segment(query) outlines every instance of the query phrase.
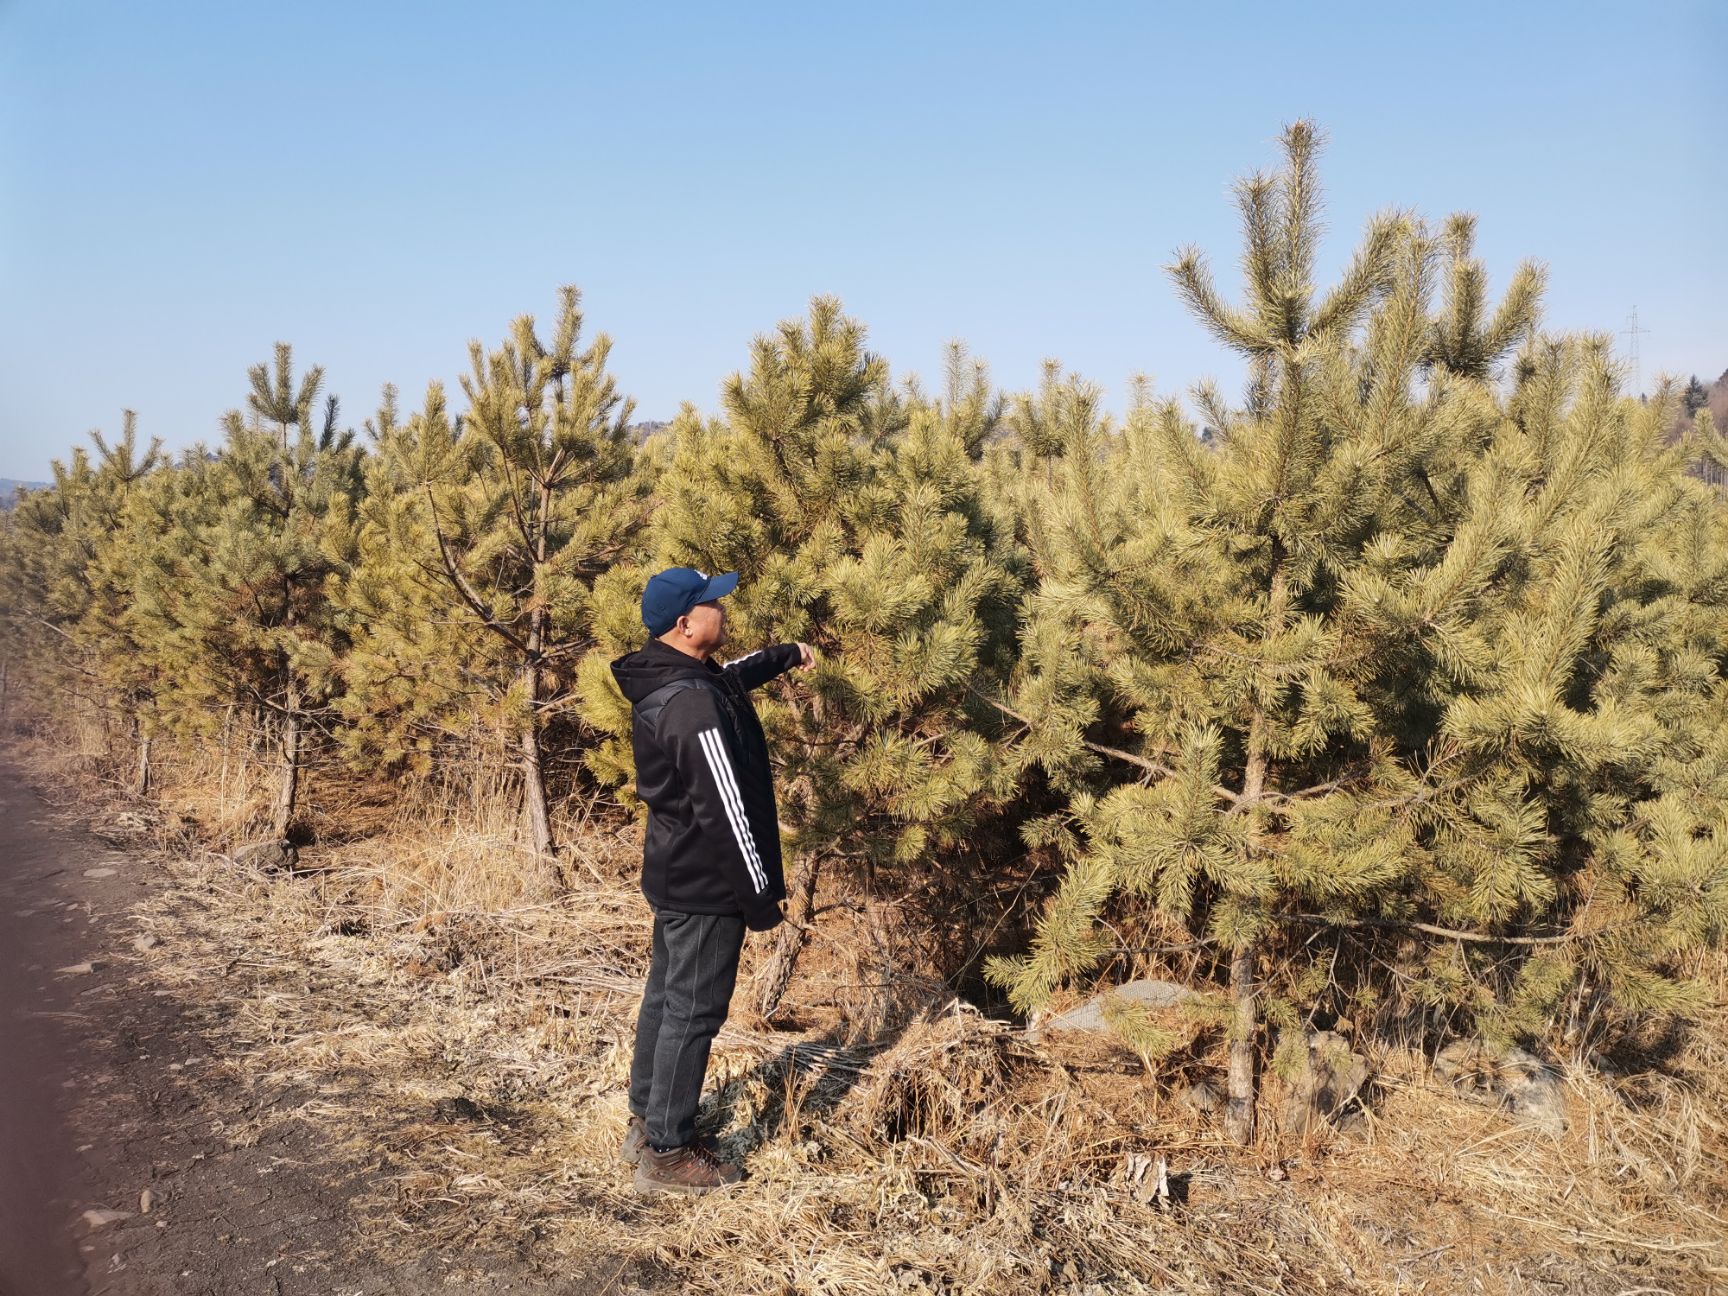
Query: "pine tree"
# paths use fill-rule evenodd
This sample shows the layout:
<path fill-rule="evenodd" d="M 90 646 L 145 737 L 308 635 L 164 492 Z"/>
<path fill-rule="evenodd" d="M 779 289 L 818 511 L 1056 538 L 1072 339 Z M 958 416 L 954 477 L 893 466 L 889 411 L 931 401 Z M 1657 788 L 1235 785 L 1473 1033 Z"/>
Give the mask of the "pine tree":
<path fill-rule="evenodd" d="M 1571 391 L 1580 349 L 1563 346 L 1523 365 L 1508 414 L 1491 384 L 1497 363 L 1531 330 L 1541 276 L 1527 266 L 1490 317 L 1464 219 L 1435 236 L 1406 216 L 1377 219 L 1339 285 L 1318 301 L 1310 282 L 1318 214 L 1310 127 L 1288 130 L 1284 171 L 1240 186 L 1249 302 L 1225 305 L 1194 252 L 1172 268 L 1180 291 L 1208 328 L 1250 362 L 1246 408 L 1231 411 L 1209 390 L 1200 399 L 1217 439 L 1206 449 L 1174 403 L 1140 405 L 1120 435 L 1089 414 L 1090 393 L 1053 388 L 1027 409 L 1037 427 L 1061 429 L 1060 453 L 1021 441 L 1055 486 L 1048 521 L 1030 528 L 1040 575 L 1023 641 L 1022 754 L 1070 792 L 1067 811 L 1028 829 L 1069 861 L 1028 956 L 994 961 L 987 971 L 1027 1010 L 1108 953 L 1097 923 L 1108 905 L 1149 905 L 1155 922 L 1184 925 L 1227 958 L 1231 1012 L 1228 1130 L 1241 1140 L 1253 1134 L 1256 1048 L 1262 1012 L 1291 1025 L 1327 978 L 1305 978 L 1302 946 L 1282 943 L 1287 984 L 1263 986 L 1263 951 L 1287 929 L 1435 936 L 1431 965 L 1558 947 L 1603 974 L 1629 938 L 1597 928 L 1609 889 L 1581 900 L 1576 879 L 1615 866 L 1630 878 L 1636 851 L 1608 831 L 1634 833 L 1640 799 L 1605 800 L 1612 752 L 1638 765 L 1651 755 L 1626 707 L 1599 703 L 1578 672 L 1603 649 L 1596 610 L 1608 592 L 1644 604 L 1652 587 L 1631 573 L 1615 585 L 1611 536 L 1635 534 L 1614 512 L 1661 483 L 1658 500 L 1689 489 L 1643 433 L 1631 433 L 1598 364 Z M 1693 861 L 1692 930 L 1708 933 L 1719 909 L 1713 863 Z M 1518 723 L 1573 741 L 1536 759 Z M 1648 960 L 1620 958 L 1624 985 L 1661 983 Z M 1636 910 L 1654 893 L 1632 880 L 1614 892 Z M 1593 495 L 1617 455 L 1620 491 Z M 1661 536 L 1654 510 L 1637 518 L 1638 535 Z M 1545 970 L 1530 983 L 1551 990 L 1565 980 Z"/>
<path fill-rule="evenodd" d="M 628 777 L 628 713 L 605 666 L 611 656 L 642 641 L 637 604 L 646 575 L 670 564 L 741 573 L 740 586 L 728 600 L 729 635 L 739 645 L 798 640 L 814 645 L 820 662 L 805 688 L 789 684 L 759 706 L 777 759 L 793 912 L 757 985 L 762 1012 L 776 1011 L 800 953 L 823 868 L 844 864 L 850 884 L 900 896 L 943 874 L 945 859 L 963 853 L 983 814 L 1006 794 L 1008 783 L 991 738 L 999 719 L 974 691 L 980 676 L 1003 672 L 1011 648 L 1017 575 L 981 501 L 975 464 L 999 411 L 984 370 L 955 351 L 941 396 L 891 387 L 886 363 L 866 350 L 864 330 L 832 298 L 816 298 L 804 321 L 789 321 L 754 343 L 749 371 L 725 383 L 725 419 L 704 423 L 687 409 L 675 423 L 675 453 L 659 477 L 651 562 L 606 579 L 608 642 L 583 667 L 588 714 L 618 737 L 595 763 L 617 777 Z"/>
<path fill-rule="evenodd" d="M 124 411 L 122 438 L 111 447 L 98 431 L 91 433 L 100 461 L 95 478 L 95 501 L 89 528 L 94 533 L 86 545 L 85 578 L 90 595 L 76 632 L 93 654 L 93 668 L 125 716 L 134 744 L 135 758 L 129 787 L 134 796 L 145 797 L 152 791 L 156 696 L 161 686 L 160 675 L 140 652 L 132 631 L 131 608 L 135 593 L 136 565 L 127 543 L 136 498 L 145 494 L 139 483 L 166 463 L 157 438 L 139 455 L 133 411 Z"/>
<path fill-rule="evenodd" d="M 576 289 L 565 288 L 551 345 L 538 339 L 531 316 L 516 320 L 509 340 L 488 354 L 475 342 L 463 387 L 471 407 L 458 423 L 450 418 L 441 386 L 433 383 L 421 413 L 398 426 L 388 401 L 378 430 L 378 459 L 362 544 L 364 560 L 345 594 L 358 639 L 350 670 L 359 708 L 377 717 L 387 755 L 405 754 L 414 736 L 462 730 L 465 714 L 498 724 L 512 736 L 541 892 L 558 886 L 543 744 L 548 726 L 569 710 L 564 681 L 593 642 L 591 592 L 595 579 L 630 552 L 645 518 L 644 482 L 635 473 L 627 429 L 631 408 L 605 369 L 611 342 L 603 335 L 578 351 L 582 318 Z"/>
<path fill-rule="evenodd" d="M 134 412 L 124 411 L 122 437 L 111 446 L 99 431 L 90 433 L 98 455 L 94 464 L 85 450 L 75 448 L 69 466 L 53 463 L 54 486 L 24 497 L 8 519 L 4 554 L 0 553 L 10 657 L 33 659 L 44 674 L 37 687 L 43 695 L 81 698 L 107 721 L 118 717 L 126 726 L 135 744 L 131 791 L 142 796 L 150 790 L 150 706 L 154 693 L 153 680 L 136 655 L 125 625 L 132 571 L 124 546 L 116 542 L 129 495 L 163 461 L 158 440 L 139 453 Z"/>
<path fill-rule="evenodd" d="M 346 722 L 338 734 L 352 766 L 393 774 L 439 775 L 468 756 L 482 759 L 497 698 L 506 694 L 520 671 L 510 644 L 492 632 L 465 606 L 458 604 L 440 555 L 428 505 L 427 486 L 447 486 L 461 473 L 449 418 L 440 401 L 406 423 L 398 421 L 395 389 L 387 386 L 378 415 L 367 427 L 377 451 L 367 457 L 365 494 L 354 565 L 338 581 L 333 593 L 350 645 L 341 665 L 343 690 L 338 706 Z"/>
<path fill-rule="evenodd" d="M 1580 1023 L 1695 1010 L 1705 989 L 1689 976 L 1689 962 L 1728 931 L 1728 855 L 1724 854 L 1722 666 L 1728 646 L 1728 521 L 1715 494 L 1686 472 L 1701 457 L 1724 453 L 1706 413 L 1679 445 L 1669 440 L 1678 392 L 1666 381 L 1649 402 L 1622 397 L 1608 337 L 1543 342 L 1525 352 L 1497 443 L 1472 474 L 1471 491 L 1504 505 L 1496 515 L 1505 559 L 1471 629 L 1492 665 L 1472 690 L 1450 699 L 1439 730 L 1484 817 L 1524 837 L 1526 846 L 1487 860 L 1451 819 L 1436 822 L 1436 873 L 1426 885 L 1440 912 L 1456 922 L 1566 931 L 1566 940 L 1539 936 L 1498 1001 L 1477 1003 L 1492 1032 L 1537 1036 L 1551 1020 Z"/>
<path fill-rule="evenodd" d="M 1694 374 L 1689 380 L 1682 397 L 1682 418 L 1689 420 L 1694 418 L 1698 411 L 1705 408 L 1708 404 L 1709 395 L 1708 390 Z"/>
<path fill-rule="evenodd" d="M 156 497 L 140 500 L 129 544 L 139 562 L 130 621 L 144 656 L 165 682 L 164 701 L 182 732 L 211 734 L 218 715 L 237 707 L 269 751 L 277 775 L 268 828 L 278 838 L 290 835 L 309 746 L 325 727 L 342 644 L 329 597 L 330 579 L 352 559 L 354 512 L 361 488 L 360 453 L 350 432 L 338 431 L 336 398 L 319 403 L 323 371 L 315 366 L 295 382 L 290 347 L 280 343 L 272 364 L 250 369 L 249 412 L 226 415 L 224 443 L 212 459 L 195 449 L 158 486 Z"/>

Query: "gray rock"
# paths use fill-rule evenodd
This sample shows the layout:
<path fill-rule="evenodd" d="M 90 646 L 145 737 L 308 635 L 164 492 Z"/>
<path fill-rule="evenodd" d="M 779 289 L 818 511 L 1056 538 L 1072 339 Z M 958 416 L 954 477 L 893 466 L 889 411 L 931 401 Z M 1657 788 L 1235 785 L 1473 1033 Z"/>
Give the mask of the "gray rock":
<path fill-rule="evenodd" d="M 1298 1071 L 1286 1079 L 1286 1090 L 1281 1110 L 1281 1122 L 1286 1131 L 1301 1132 L 1338 1119 L 1346 1107 L 1357 1098 L 1371 1073 L 1366 1058 L 1353 1051 L 1346 1038 L 1334 1031 L 1321 1031 L 1307 1034 Z"/>
<path fill-rule="evenodd" d="M 236 865 L 255 868 L 266 871 L 291 871 L 298 865 L 298 852 L 296 847 L 284 838 L 250 844 L 237 850 L 231 858 Z"/>
<path fill-rule="evenodd" d="M 92 1230 L 100 1228 L 132 1218 L 133 1212 L 105 1209 L 90 1209 L 84 1211 L 80 1218 L 85 1227 Z"/>
<path fill-rule="evenodd" d="M 434 1102 L 433 1111 L 434 1119 L 445 1123 L 470 1122 L 480 1122 L 488 1119 L 488 1111 L 468 1097 L 459 1095 L 440 1098 Z"/>
<path fill-rule="evenodd" d="M 98 879 L 115 876 L 117 870 L 107 867 L 95 867 L 83 871 L 83 876 L 87 878 Z"/>
<path fill-rule="evenodd" d="M 147 952 L 161 944 L 159 938 L 152 934 L 142 934 L 133 938 L 132 945 L 135 950 L 141 953 Z"/>
<path fill-rule="evenodd" d="M 131 844 L 134 840 L 151 832 L 153 828 L 153 820 L 145 814 L 134 810 L 127 810 L 101 816 L 90 824 L 93 834 L 112 845 L 123 846 Z"/>
<path fill-rule="evenodd" d="M 1496 1047 L 1480 1040 L 1459 1040 L 1441 1050 L 1434 1062 L 1434 1073 L 1468 1098 L 1501 1107 L 1523 1122 L 1556 1136 L 1566 1129 L 1561 1078 L 1555 1069 L 1526 1050 L 1513 1047 Z"/>
<path fill-rule="evenodd" d="M 1223 1096 L 1215 1086 L 1206 1081 L 1199 1081 L 1190 1085 L 1178 1095 L 1178 1102 L 1196 1113 L 1208 1115 L 1222 1111 L 1225 1105 Z"/>
<path fill-rule="evenodd" d="M 1035 1036 L 1047 1031 L 1083 1031 L 1100 1032 L 1108 1029 L 1104 1014 L 1105 1003 L 1113 999 L 1125 1003 L 1139 1003 L 1151 1008 L 1172 1007 L 1195 998 L 1194 992 L 1176 983 L 1154 979 L 1141 979 L 1128 982 L 1101 993 L 1081 1005 L 1041 1022 L 1029 1033 Z"/>
<path fill-rule="evenodd" d="M 90 975 L 96 970 L 96 964 L 88 961 L 62 967 L 57 970 L 60 975 Z"/>

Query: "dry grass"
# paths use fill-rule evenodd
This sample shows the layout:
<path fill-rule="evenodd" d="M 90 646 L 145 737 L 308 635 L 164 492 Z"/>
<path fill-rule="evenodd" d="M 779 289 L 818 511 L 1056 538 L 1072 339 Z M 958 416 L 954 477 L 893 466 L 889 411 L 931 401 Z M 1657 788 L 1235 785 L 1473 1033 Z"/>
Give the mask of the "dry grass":
<path fill-rule="evenodd" d="M 310 1121 L 331 1140 L 334 1161 L 376 1170 L 357 1205 L 362 1237 L 385 1254 L 525 1248 L 540 1264 L 581 1271 L 592 1252 L 652 1259 L 681 1291 L 732 1293 L 1337 1292 L 1688 1293 L 1728 1289 L 1728 1021 L 1718 1012 L 1667 1070 L 1613 1079 L 1582 1068 L 1569 1073 L 1569 1131 L 1550 1139 L 1437 1087 L 1418 1056 L 1395 1051 L 1379 1058 L 1374 1114 L 1361 1132 L 1236 1149 L 1116 1051 L 1053 1052 L 960 1003 L 929 999 L 929 983 L 867 972 L 913 942 L 882 910 L 829 907 L 793 990 L 790 1031 L 736 1016 L 717 1040 L 701 1122 L 750 1168 L 748 1183 L 724 1196 L 666 1201 L 637 1197 L 615 1156 L 649 921 L 634 884 L 638 845 L 632 830 L 590 825 L 573 863 L 584 884 L 557 905 L 522 905 L 513 893 L 508 824 L 456 831 L 421 809 L 380 821 L 380 835 L 308 853 L 320 872 L 293 879 L 240 871 L 218 855 L 188 850 L 164 858 L 174 883 L 137 920 L 163 942 L 144 957 L 158 983 L 206 1009 L 233 1078 L 259 1094 L 260 1114 L 230 1137 L 248 1140 L 275 1121 Z M 744 978 L 767 947 L 758 938 L 747 946 Z M 927 1009 L 891 1030 L 921 993 Z M 1161 1161 L 1174 1191 L 1158 1193 Z"/>

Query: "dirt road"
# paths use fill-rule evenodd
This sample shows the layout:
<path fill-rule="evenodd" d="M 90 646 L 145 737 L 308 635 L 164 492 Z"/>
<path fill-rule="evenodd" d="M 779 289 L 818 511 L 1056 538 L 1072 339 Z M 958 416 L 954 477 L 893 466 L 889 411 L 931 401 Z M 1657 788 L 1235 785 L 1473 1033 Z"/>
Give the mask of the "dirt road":
<path fill-rule="evenodd" d="M 79 1253 L 69 1226 L 76 1202 L 91 1200 L 93 1185 L 78 1158 L 67 1118 L 71 1095 L 62 1085 L 74 1086 L 79 1032 L 74 1025 L 81 1002 L 75 976 L 54 970 L 83 960 L 92 943 L 89 916 L 73 898 L 99 882 L 67 875 L 98 866 L 99 849 L 88 849 L 74 858 L 31 818 L 43 809 L 38 800 L 0 769 L 0 1005 L 5 1009 L 0 1021 L 0 1217 L 0 1296 L 49 1296 L 83 1290 Z"/>
<path fill-rule="evenodd" d="M 524 1257 L 424 1256 L 416 1263 L 386 1268 L 364 1258 L 354 1244 L 353 1199 L 367 1186 L 367 1166 L 337 1163 L 316 1129 L 299 1122 L 274 1129 L 249 1145 L 223 1133 L 242 1126 L 262 1101 L 221 1078 L 206 1029 L 226 1010 L 220 996 L 190 1004 L 155 986 L 143 971 L 129 910 L 167 877 L 144 851 L 107 845 L 84 829 L 79 806 L 50 806 L 12 770 L 0 764 L 0 1125 L 0 1296 L 120 1296 L 337 1293 L 359 1296 L 449 1291 L 452 1263 L 459 1260 L 466 1289 L 553 1296 L 591 1296 L 607 1286 L 589 1275 L 537 1273 Z"/>

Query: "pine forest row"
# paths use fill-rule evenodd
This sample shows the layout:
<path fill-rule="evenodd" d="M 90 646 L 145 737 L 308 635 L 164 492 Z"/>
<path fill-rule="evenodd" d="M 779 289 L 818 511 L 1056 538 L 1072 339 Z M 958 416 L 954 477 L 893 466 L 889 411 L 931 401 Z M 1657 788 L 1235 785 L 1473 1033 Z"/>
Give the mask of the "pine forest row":
<path fill-rule="evenodd" d="M 630 797 L 629 714 L 605 667 L 643 638 L 637 604 L 646 574 L 672 563 L 743 574 L 728 608 L 737 645 L 806 639 L 822 654 L 815 673 L 771 688 L 760 704 L 776 756 L 795 912 L 823 884 L 888 897 L 988 887 L 1009 864 L 1033 879 L 1025 914 L 987 959 L 984 978 L 1023 1013 L 1098 975 L 1124 947 L 1176 948 L 1228 1039 L 1232 1131 L 1245 1137 L 1263 1028 L 1349 1014 L 1357 1022 L 1420 1020 L 1582 1048 L 1688 1014 L 1710 993 L 1704 969 L 1728 922 L 1728 516 L 1699 472 L 1728 464 L 1707 410 L 1674 436 L 1679 394 L 1622 395 L 1606 338 L 1542 331 L 1543 271 L 1530 263 L 1492 292 L 1464 216 L 1433 226 L 1401 211 L 1374 218 L 1336 284 L 1313 284 L 1319 206 L 1313 129 L 1288 128 L 1278 169 L 1239 182 L 1244 299 L 1225 301 L 1199 251 L 1182 251 L 1169 274 L 1199 324 L 1248 366 L 1243 394 L 1199 388 L 1188 405 L 1142 391 L 1124 418 L 1106 416 L 1097 387 L 1050 366 L 1035 392 L 1006 396 L 956 347 L 940 392 L 898 381 L 833 299 L 755 341 L 712 419 L 686 407 L 666 433 L 637 443 L 601 337 L 587 342 L 574 289 L 546 330 L 523 317 L 498 347 L 473 346 L 458 416 L 437 384 L 410 413 L 389 390 L 362 437 L 343 429 L 316 367 L 297 374 L 288 346 L 251 371 L 246 410 L 228 415 L 222 444 L 171 460 L 134 433 L 78 451 L 0 522 L 3 650 L 11 691 L 104 719 L 140 795 L 157 762 L 241 735 L 273 788 L 255 829 L 292 836 L 320 779 L 459 780 L 504 770 L 521 805 L 524 850 L 504 860 L 530 898 L 581 885 L 553 828 L 569 798 Z M 1151 1060 L 1165 1040 L 1153 1021 L 1124 1018 L 1117 1027 Z"/>

